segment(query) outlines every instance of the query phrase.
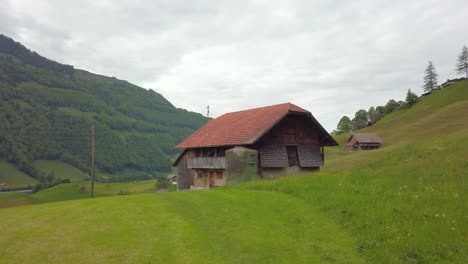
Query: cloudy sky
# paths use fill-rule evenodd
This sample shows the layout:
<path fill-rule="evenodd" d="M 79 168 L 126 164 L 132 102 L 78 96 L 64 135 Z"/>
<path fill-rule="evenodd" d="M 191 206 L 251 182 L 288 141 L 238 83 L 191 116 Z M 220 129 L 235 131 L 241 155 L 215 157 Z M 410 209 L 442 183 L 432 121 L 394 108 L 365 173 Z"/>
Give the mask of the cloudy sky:
<path fill-rule="evenodd" d="M 206 106 L 210 105 L 212 116 L 218 116 L 226 112 L 285 102 L 291 102 L 310 110 L 329 131 L 333 130 L 342 115 L 353 115 L 360 108 L 367 109 L 372 105 L 381 105 L 391 99 L 403 100 L 408 87 L 418 93 L 422 92 L 422 76 L 429 60 L 433 61 L 439 74 L 439 82 L 459 76 L 454 70 L 457 57 L 463 45 L 468 45 L 468 1 L 437 0 L 431 1 L 315 1 L 311 0 L 297 1 L 256 1 L 224 0 L 202 1 L 154 0 L 134 1 L 86 0 L 74 1 L 0 0 L 0 32 L 11 37 L 48 58 L 96 73 L 124 79 L 148 89 L 153 89 L 169 99 L 175 106 L 206 114 Z"/>

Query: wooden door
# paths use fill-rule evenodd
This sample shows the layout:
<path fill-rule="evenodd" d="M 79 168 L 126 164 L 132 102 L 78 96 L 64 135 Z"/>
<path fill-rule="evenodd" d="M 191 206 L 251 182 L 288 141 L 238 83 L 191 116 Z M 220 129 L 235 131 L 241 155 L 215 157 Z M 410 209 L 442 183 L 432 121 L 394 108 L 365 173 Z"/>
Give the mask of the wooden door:
<path fill-rule="evenodd" d="M 215 182 L 215 173 L 214 171 L 210 171 L 209 174 L 209 186 L 210 188 L 214 186 Z"/>
<path fill-rule="evenodd" d="M 297 146 L 287 146 L 287 153 L 289 166 L 297 166 L 299 165 L 298 158 Z"/>

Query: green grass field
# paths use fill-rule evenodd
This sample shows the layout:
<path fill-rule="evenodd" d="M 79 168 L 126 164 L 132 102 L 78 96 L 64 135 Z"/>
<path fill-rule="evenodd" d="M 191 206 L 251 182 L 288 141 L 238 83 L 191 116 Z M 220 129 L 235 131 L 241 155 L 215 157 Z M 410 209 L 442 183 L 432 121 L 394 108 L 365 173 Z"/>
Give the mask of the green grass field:
<path fill-rule="evenodd" d="M 21 205 L 36 204 L 53 202 L 69 200 L 90 198 L 91 182 L 78 182 L 73 183 L 61 184 L 34 194 L 14 193 L 0 194 L 0 208 L 11 207 Z M 156 180 L 147 180 L 149 181 L 144 181 L 120 183 L 95 183 L 95 197 L 99 197 L 136 194 L 156 192 Z"/>
<path fill-rule="evenodd" d="M 37 160 L 33 162 L 33 166 L 38 170 L 44 174 L 48 175 L 52 173 L 57 177 L 64 179 L 70 179 L 70 181 L 75 182 L 82 181 L 90 178 L 86 173 L 68 164 L 55 160 Z"/>
<path fill-rule="evenodd" d="M 204 191 L 106 197 L 0 209 L 0 244 L 1 262 L 26 263 L 80 263 L 85 262 L 120 263 L 467 263 L 468 257 L 468 134 L 468 82 L 464 81 L 426 97 L 412 108 L 395 112 L 364 132 L 377 132 L 384 139 L 384 147 L 373 151 L 345 152 L 343 146 L 326 149 L 326 164 L 320 173 L 308 174 L 268 181 L 253 181 L 240 186 Z M 347 134 L 337 138 L 341 144 L 346 140 Z"/>
<path fill-rule="evenodd" d="M 18 263 L 186 263 L 332 263 L 362 263 L 361 259 L 353 249 L 355 247 L 353 238 L 336 224 L 322 217 L 318 210 L 302 200 L 291 196 L 275 192 L 251 191 L 226 191 L 172 193 L 104 198 L 35 205 L 33 210 L 27 206 L 3 209 L 2 214 L 0 242 L 3 260 L 11 260 Z M 17 221 L 18 214 L 28 221 Z"/>
<path fill-rule="evenodd" d="M 37 179 L 35 179 L 20 171 L 12 164 L 9 163 L 5 161 L 0 161 L 0 182 L 3 182 L 8 184 L 9 185 L 5 187 L 22 187 L 31 186 L 37 183 Z M 1 186 L 0 189 L 2 188 Z"/>

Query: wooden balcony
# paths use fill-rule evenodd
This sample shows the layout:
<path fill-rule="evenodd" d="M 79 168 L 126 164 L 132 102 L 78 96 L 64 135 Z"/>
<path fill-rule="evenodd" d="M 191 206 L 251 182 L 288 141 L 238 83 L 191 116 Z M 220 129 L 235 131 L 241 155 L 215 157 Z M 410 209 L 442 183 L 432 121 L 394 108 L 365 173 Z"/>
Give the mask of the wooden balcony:
<path fill-rule="evenodd" d="M 225 169 L 225 157 L 198 157 L 196 158 L 189 158 L 188 161 L 188 168 L 191 169 Z"/>

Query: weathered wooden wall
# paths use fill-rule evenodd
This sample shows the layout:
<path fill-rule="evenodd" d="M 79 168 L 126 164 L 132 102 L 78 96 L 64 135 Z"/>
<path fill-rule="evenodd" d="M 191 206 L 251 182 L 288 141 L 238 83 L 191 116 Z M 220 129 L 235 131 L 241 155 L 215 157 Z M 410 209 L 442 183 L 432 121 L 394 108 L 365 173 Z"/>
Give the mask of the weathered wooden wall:
<path fill-rule="evenodd" d="M 320 149 L 318 130 L 305 116 L 297 115 L 299 116 L 291 115 L 281 121 L 261 139 L 260 139 L 255 148 L 260 152 L 260 166 L 266 168 L 279 168 L 289 166 L 288 161 L 288 155 L 286 149 L 287 146 L 296 146 L 299 160 L 299 166 L 304 167 L 318 167 L 323 165 L 323 161 Z"/>
<path fill-rule="evenodd" d="M 225 158 L 223 157 L 196 157 L 194 158 L 189 158 L 188 161 L 188 168 L 211 169 L 224 169 L 225 167 Z"/>
<path fill-rule="evenodd" d="M 177 166 L 177 189 L 180 190 L 186 189 L 190 189 L 191 182 L 190 175 L 190 170 L 187 163 L 188 152 L 186 152 L 181 158 Z"/>
<path fill-rule="evenodd" d="M 279 168 L 288 166 L 288 159 L 285 145 L 279 144 L 262 144 L 259 146 L 260 160 L 260 166 L 263 167 L 271 167 L 273 168 L 277 167 Z"/>
<path fill-rule="evenodd" d="M 322 152 L 321 154 L 320 146 L 316 144 L 299 144 L 298 146 L 299 164 L 302 167 L 319 167 L 323 165 Z"/>

